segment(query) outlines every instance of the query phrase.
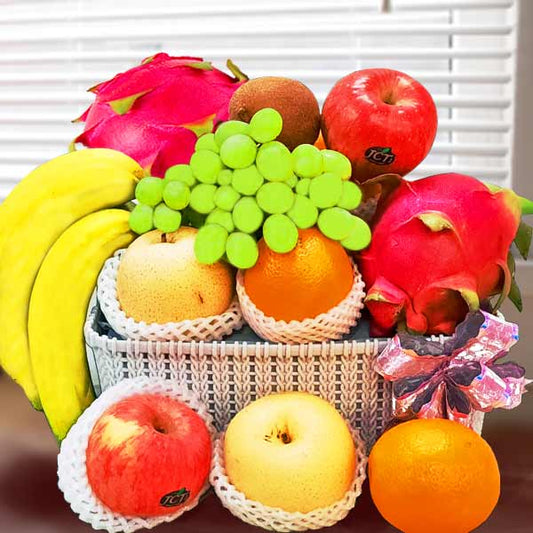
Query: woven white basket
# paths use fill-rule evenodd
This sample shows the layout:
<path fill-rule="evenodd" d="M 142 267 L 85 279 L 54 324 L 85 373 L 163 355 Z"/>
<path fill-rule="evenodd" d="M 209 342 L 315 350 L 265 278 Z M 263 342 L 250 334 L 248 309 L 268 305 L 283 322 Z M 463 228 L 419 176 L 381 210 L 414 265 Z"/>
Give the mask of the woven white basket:
<path fill-rule="evenodd" d="M 342 499 L 327 507 L 314 510 L 308 513 L 291 513 L 278 508 L 268 507 L 258 502 L 247 499 L 245 495 L 236 489 L 229 480 L 225 471 L 224 450 L 224 433 L 219 434 L 215 442 L 210 481 L 216 493 L 223 505 L 234 515 L 249 524 L 269 530 L 284 532 L 314 530 L 331 526 L 344 518 L 355 505 L 356 501 L 362 490 L 362 486 L 366 478 L 366 470 L 367 458 L 364 452 L 366 448 L 356 431 L 351 429 L 355 444 L 357 456 L 357 463 L 355 475 L 350 488 Z"/>
<path fill-rule="evenodd" d="M 374 359 L 387 343 L 388 339 L 369 339 L 361 323 L 361 333 L 346 340 L 292 345 L 261 342 L 247 329 L 233 335 L 226 341 L 209 343 L 118 339 L 107 336 L 101 322 L 103 317 L 95 299 L 90 307 L 85 327 L 86 351 L 92 382 L 97 395 L 125 379 L 140 376 L 156 377 L 186 384 L 206 404 L 218 430 L 222 430 L 239 411 L 256 399 L 274 392 L 289 391 L 306 391 L 324 398 L 338 410 L 360 434 L 370 449 L 392 417 L 392 386 L 373 369 Z M 481 421 L 483 413 L 476 413 Z M 443 342 L 444 337 L 433 339 Z"/>
<path fill-rule="evenodd" d="M 364 305 L 364 283 L 354 263 L 354 278 L 351 290 L 344 300 L 332 309 L 313 318 L 307 318 L 302 321 L 295 320 L 288 322 L 269 317 L 256 307 L 247 294 L 244 285 L 244 273 L 240 270 L 237 275 L 237 292 L 243 315 L 250 327 L 261 337 L 269 341 L 293 344 L 312 342 L 321 342 L 339 339 L 346 335 L 359 319 Z"/>
<path fill-rule="evenodd" d="M 96 530 L 106 530 L 111 533 L 122 532 L 129 533 L 143 528 L 150 529 L 162 523 L 172 521 L 197 505 L 201 495 L 210 487 L 208 482 L 197 497 L 172 514 L 159 517 L 128 517 L 112 512 L 97 499 L 89 485 L 86 469 L 86 451 L 89 437 L 96 422 L 107 409 L 118 401 L 135 394 L 144 393 L 153 393 L 167 396 L 185 403 L 203 418 L 214 442 L 216 434 L 211 417 L 207 409 L 197 396 L 181 385 L 169 380 L 142 377 L 126 380 L 105 391 L 79 418 L 62 443 L 58 459 L 58 485 L 68 503 L 81 520 L 91 525 Z"/>
<path fill-rule="evenodd" d="M 106 261 L 98 279 L 97 290 L 97 296 L 104 315 L 111 326 L 118 334 L 126 338 L 152 340 L 197 341 L 208 341 L 219 340 L 242 327 L 244 322 L 237 296 L 232 302 L 229 308 L 222 314 L 209 317 L 163 324 L 140 322 L 126 316 L 125 312 L 121 308 L 117 296 L 117 275 L 121 257 L 125 250 L 119 250 L 114 256 Z"/>

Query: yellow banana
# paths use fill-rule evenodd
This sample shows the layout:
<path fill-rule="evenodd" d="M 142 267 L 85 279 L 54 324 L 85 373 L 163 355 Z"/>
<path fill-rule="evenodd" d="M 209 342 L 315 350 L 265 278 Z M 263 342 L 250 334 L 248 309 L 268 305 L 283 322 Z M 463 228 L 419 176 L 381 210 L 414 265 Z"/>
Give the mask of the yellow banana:
<path fill-rule="evenodd" d="M 108 209 L 86 216 L 68 228 L 50 249 L 41 266 L 32 291 L 29 310 L 28 327 L 32 368 L 40 399 L 51 428 L 59 442 L 65 437 L 71 426 L 94 399 L 86 358 L 83 329 L 87 308 L 100 271 L 106 259 L 118 249 L 125 247 L 133 240 L 134 235 L 129 228 L 129 212 L 118 209 Z"/>
<path fill-rule="evenodd" d="M 0 206 L 0 365 L 23 389 L 35 408 L 40 408 L 39 398 L 32 374 L 27 333 L 28 305 L 33 284 L 42 261 L 50 248 L 67 227 L 88 214 L 105 208 L 118 206 L 132 199 L 136 183 L 143 174 L 141 167 L 132 159 L 122 153 L 108 149 L 86 149 L 60 156 L 38 167 L 20 182 Z"/>

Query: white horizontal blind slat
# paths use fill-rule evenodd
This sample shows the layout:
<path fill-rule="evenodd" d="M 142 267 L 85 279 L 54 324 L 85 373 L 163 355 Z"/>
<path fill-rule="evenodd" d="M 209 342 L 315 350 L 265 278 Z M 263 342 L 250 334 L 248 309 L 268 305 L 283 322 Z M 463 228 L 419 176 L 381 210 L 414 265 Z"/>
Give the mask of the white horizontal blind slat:
<path fill-rule="evenodd" d="M 513 27 L 509 25 L 478 26 L 474 25 L 434 24 L 420 25 L 414 24 L 394 25 L 366 24 L 355 29 L 353 23 L 342 23 L 329 26 L 321 24 L 299 25 L 265 25 L 261 24 L 244 26 L 222 27 L 215 25 L 211 27 L 204 25 L 200 29 L 184 25 L 178 29 L 166 23 L 150 31 L 144 24 L 142 28 L 103 28 L 97 33 L 83 27 L 76 29 L 68 28 L 60 34 L 53 28 L 45 28 L 38 33 L 22 34 L 20 30 L 5 31 L 0 34 L 0 44 L 53 43 L 77 40 L 91 42 L 105 40 L 113 41 L 124 40 L 152 40 L 189 37 L 200 39 L 204 37 L 226 37 L 230 32 L 233 37 L 279 37 L 289 34 L 294 37 L 319 34 L 339 37 L 343 34 L 353 36 L 409 36 L 415 33 L 419 36 L 441 36 L 464 35 L 502 36 L 511 34 Z"/>
<path fill-rule="evenodd" d="M 499 48 L 473 48 L 469 49 L 445 48 L 417 48 L 387 47 L 369 49 L 361 47 L 354 48 L 350 47 L 340 48 L 336 47 L 326 48 L 283 48 L 271 47 L 267 49 L 263 48 L 245 48 L 233 47 L 205 48 L 205 44 L 194 49 L 195 55 L 209 58 L 213 60 L 224 61 L 228 58 L 236 58 L 248 60 L 271 59 L 297 59 L 310 58 L 322 60 L 339 59 L 385 59 L 389 61 L 400 59 L 430 59 L 451 59 L 456 58 L 485 59 L 506 59 L 512 56 L 514 50 L 503 47 Z M 0 64 L 24 64 L 86 61 L 91 63 L 106 62 L 118 64 L 118 68 L 126 62 L 138 62 L 140 56 L 144 53 L 137 50 L 104 50 L 96 49 L 91 51 L 77 50 L 40 51 L 20 53 L 14 52 L 8 55 L 0 55 Z M 147 56 L 160 51 L 154 47 L 145 47 L 144 52 Z"/>
<path fill-rule="evenodd" d="M 129 0 L 127 10 L 103 0 L 24 1 L 4 0 L 0 7 L 0 200 L 33 166 L 66 151 L 69 142 L 81 131 L 82 125 L 71 123 L 94 98 L 84 90 L 162 50 L 175 55 L 197 55 L 212 61 L 221 69 L 229 56 L 250 76 L 279 75 L 299 79 L 312 88 L 321 104 L 337 79 L 359 68 L 384 67 L 406 71 L 425 84 L 434 96 L 439 112 L 439 131 L 433 150 L 411 177 L 451 171 L 468 173 L 500 184 L 508 184 L 511 152 L 516 0 L 391 0 L 391 13 L 380 13 L 381 0 L 267 0 L 260 2 L 201 0 L 188 4 L 171 0 Z"/>
<path fill-rule="evenodd" d="M 356 7 L 358 12 L 377 12 L 379 3 L 372 1 L 357 4 L 352 0 L 343 0 L 310 1 L 260 2 L 240 2 L 235 4 L 206 2 L 189 5 L 180 5 L 175 3 L 166 7 L 146 5 L 141 7 L 124 9 L 110 6 L 105 9 L 84 9 L 82 4 L 80 9 L 75 9 L 71 12 L 60 9 L 54 9 L 39 13 L 35 9 L 15 10 L 0 15 L 0 24 L 28 22 L 34 21 L 41 22 L 47 22 L 62 20 L 66 17 L 76 20 L 80 19 L 86 21 L 90 20 L 153 19 L 173 17 L 226 15 L 230 14 L 236 16 L 258 14 L 271 15 L 275 13 L 290 14 L 304 11 L 308 13 L 312 12 L 325 13 L 339 12 L 344 13 Z M 418 2 L 400 1 L 395 3 L 395 11 L 427 11 L 457 9 L 497 9 L 506 8 L 512 6 L 512 0 L 498 0 L 472 1 L 460 0 L 441 2 L 427 0 Z"/>

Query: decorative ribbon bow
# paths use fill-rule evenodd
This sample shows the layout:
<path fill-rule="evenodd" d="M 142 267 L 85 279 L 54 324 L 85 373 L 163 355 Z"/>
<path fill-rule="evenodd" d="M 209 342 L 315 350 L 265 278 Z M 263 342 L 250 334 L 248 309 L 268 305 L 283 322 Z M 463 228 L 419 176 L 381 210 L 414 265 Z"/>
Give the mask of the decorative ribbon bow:
<path fill-rule="evenodd" d="M 525 369 L 514 362 L 498 363 L 518 340 L 518 326 L 503 319 L 482 311 L 468 314 L 464 322 L 459 324 L 453 337 L 446 339 L 443 343 L 416 336 L 401 333 L 392 338 L 375 361 L 373 368 L 387 380 L 393 382 L 393 394 L 395 401 L 395 415 L 400 418 L 412 416 L 420 418 L 448 418 L 469 425 L 473 411 L 488 412 L 495 408 L 511 409 L 519 405 L 528 384 L 533 382 L 525 378 Z"/>

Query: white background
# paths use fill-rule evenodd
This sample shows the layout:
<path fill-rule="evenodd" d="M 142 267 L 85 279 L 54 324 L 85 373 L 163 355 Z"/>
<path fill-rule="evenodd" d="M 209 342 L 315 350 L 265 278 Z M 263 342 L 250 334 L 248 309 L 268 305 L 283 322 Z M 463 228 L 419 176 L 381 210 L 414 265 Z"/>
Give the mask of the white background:
<path fill-rule="evenodd" d="M 375 67 L 396 68 L 417 77 L 431 91 L 438 106 L 440 124 L 435 146 L 426 161 L 413 173 L 412 178 L 453 170 L 505 185 L 512 184 L 512 162 L 517 12 L 514 0 L 390 0 L 390 11 L 382 12 L 383 0 L 305 0 L 221 1 L 137 0 L 62 0 L 50 1 L 0 0 L 0 200 L 33 166 L 63 152 L 82 127 L 71 123 L 93 99 L 86 89 L 162 49 L 174 55 L 200 55 L 222 67 L 229 56 L 251 77 L 270 74 L 294 77 L 311 86 L 321 103 L 336 80 L 356 69 Z"/>

